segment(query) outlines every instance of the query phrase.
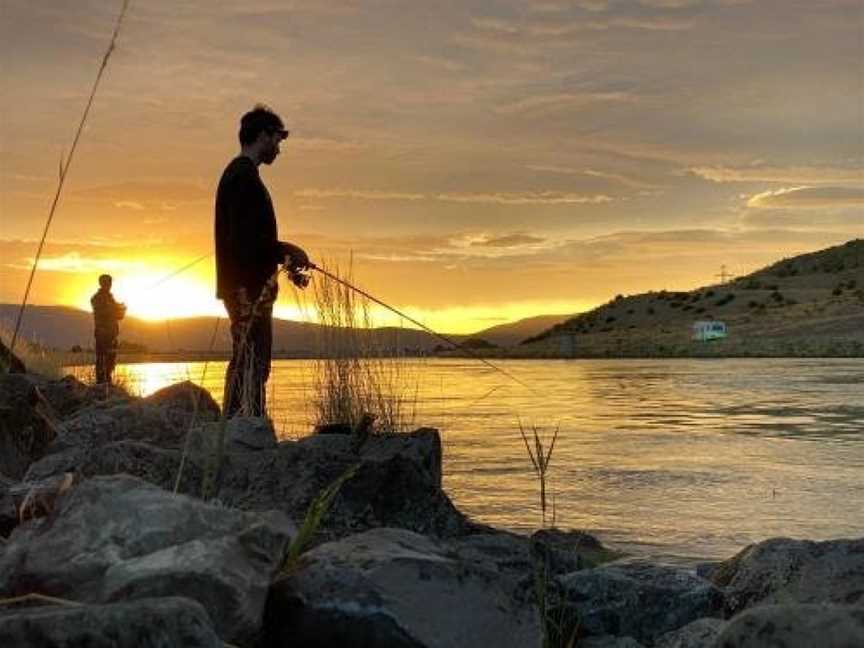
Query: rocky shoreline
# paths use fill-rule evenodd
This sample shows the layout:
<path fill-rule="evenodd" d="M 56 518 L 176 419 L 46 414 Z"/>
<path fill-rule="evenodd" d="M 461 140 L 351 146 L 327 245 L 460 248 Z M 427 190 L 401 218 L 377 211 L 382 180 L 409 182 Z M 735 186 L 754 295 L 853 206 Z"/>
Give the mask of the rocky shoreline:
<path fill-rule="evenodd" d="M 318 434 L 296 441 L 278 442 L 267 420 L 239 418 L 220 424 L 218 407 L 206 392 L 189 383 L 176 384 L 141 400 L 115 390 L 107 395 L 74 379 L 52 380 L 29 374 L 0 375 L 0 646 L 209 646 L 411 648 L 495 646 L 583 646 L 598 648 L 864 647 L 864 538 L 818 542 L 777 538 L 751 545 L 723 563 L 693 572 L 616 555 L 587 533 L 546 529 L 525 537 L 476 523 L 459 512 L 442 488 L 441 440 L 437 430 L 427 428 L 399 436 Z M 321 504 L 319 495 L 340 478 L 344 481 L 316 525 L 304 525 L 310 506 Z M 297 561 L 286 561 L 310 529 L 314 531 Z"/>

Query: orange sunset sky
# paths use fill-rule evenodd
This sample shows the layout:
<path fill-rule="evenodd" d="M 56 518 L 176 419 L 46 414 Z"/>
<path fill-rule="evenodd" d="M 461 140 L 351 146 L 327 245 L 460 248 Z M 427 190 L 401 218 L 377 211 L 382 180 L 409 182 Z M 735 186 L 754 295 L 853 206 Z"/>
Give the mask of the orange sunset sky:
<path fill-rule="evenodd" d="M 656 289 L 686 289 L 715 282 L 721 265 L 740 275 L 781 258 L 864 236 L 864 36 L 864 5 L 858 0 L 596 0 L 414 2 L 389 0 L 250 0 L 242 2 L 152 0 L 133 2 L 78 149 L 33 287 L 30 303 L 86 307 L 101 272 L 115 275 L 115 294 L 135 315 L 156 318 L 223 312 L 214 297 L 212 256 L 157 287 L 160 278 L 212 251 L 213 192 L 224 165 L 237 153 L 237 118 L 259 101 L 275 108 L 292 132 L 274 166 L 261 169 L 276 206 L 281 238 L 303 245 L 314 259 L 345 260 L 353 254 L 356 281 L 378 296 L 443 331 L 468 332 L 530 315 L 577 312 L 624 294 Z M 20 301 L 54 191 L 60 158 L 68 149 L 121 2 L 3 0 L 0 4 L 0 302 Z M 277 316 L 298 316 L 291 290 L 283 290 Z"/>

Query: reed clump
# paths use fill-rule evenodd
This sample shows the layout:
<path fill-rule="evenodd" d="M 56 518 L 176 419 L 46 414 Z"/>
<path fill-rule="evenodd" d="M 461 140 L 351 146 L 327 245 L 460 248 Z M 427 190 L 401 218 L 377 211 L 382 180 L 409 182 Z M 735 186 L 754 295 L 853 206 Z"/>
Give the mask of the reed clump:
<path fill-rule="evenodd" d="M 539 496 L 542 524 L 545 528 L 547 522 L 548 496 L 548 472 L 559 431 L 557 425 L 552 434 L 551 440 L 544 438 L 542 429 L 532 424 L 527 431 L 521 420 L 517 423 L 529 458 L 539 484 Z M 553 504 L 551 515 L 551 525 L 555 524 L 555 513 Z M 529 432 L 532 438 L 529 442 Z"/>
<path fill-rule="evenodd" d="M 317 425 L 346 424 L 355 429 L 370 415 L 375 419 L 377 432 L 393 433 L 406 431 L 414 423 L 417 399 L 417 381 L 401 356 L 397 329 L 389 337 L 375 330 L 370 302 L 346 286 L 318 275 L 313 284 L 313 306 L 321 325 L 318 354 L 313 377 L 313 406 Z M 321 264 L 332 274 L 349 283 L 353 283 L 351 268 L 346 271 Z"/>

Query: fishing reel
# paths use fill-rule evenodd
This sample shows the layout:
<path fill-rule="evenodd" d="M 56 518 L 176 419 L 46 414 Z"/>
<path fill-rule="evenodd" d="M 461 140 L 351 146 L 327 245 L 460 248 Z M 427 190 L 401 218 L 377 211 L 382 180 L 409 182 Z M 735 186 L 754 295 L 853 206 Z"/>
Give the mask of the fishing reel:
<path fill-rule="evenodd" d="M 311 280 L 311 268 L 295 266 L 289 266 L 285 265 L 283 269 L 289 280 L 299 289 L 305 289 L 309 284 Z"/>

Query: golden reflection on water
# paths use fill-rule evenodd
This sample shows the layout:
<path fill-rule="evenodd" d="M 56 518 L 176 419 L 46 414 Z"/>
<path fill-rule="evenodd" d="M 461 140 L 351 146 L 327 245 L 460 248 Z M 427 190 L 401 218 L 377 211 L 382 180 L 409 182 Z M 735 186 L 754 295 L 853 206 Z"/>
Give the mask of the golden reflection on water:
<path fill-rule="evenodd" d="M 416 380 L 416 426 L 435 426 L 441 431 L 445 462 L 445 489 L 461 510 L 485 523 L 528 532 L 540 524 L 537 484 L 517 424 L 539 425 L 547 436 L 558 425 L 560 432 L 550 464 L 550 489 L 558 526 L 590 529 L 636 553 L 669 559 L 729 556 L 746 543 L 778 535 L 818 538 L 849 536 L 864 527 L 864 410 L 859 401 L 864 365 L 860 360 L 721 360 L 501 361 L 508 371 L 535 388 L 531 392 L 475 361 L 438 359 L 420 362 L 408 361 Z M 268 393 L 268 410 L 281 437 L 303 437 L 313 430 L 313 360 L 274 361 Z M 180 379 L 202 384 L 220 403 L 226 362 L 192 362 L 120 365 L 116 375 L 132 392 L 145 396 Z"/>

